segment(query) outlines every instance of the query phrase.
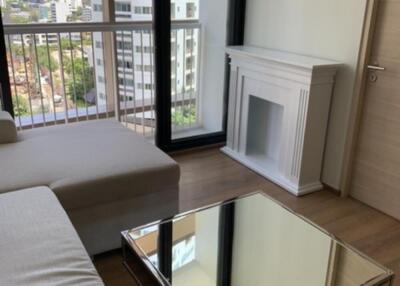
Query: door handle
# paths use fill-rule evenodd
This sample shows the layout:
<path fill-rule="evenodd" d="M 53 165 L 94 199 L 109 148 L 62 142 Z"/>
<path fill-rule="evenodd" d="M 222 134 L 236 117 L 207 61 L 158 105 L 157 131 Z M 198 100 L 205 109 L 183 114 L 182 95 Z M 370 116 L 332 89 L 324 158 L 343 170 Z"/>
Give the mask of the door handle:
<path fill-rule="evenodd" d="M 382 71 L 386 70 L 384 69 L 386 68 L 374 65 L 369 65 L 366 67 L 370 70 Z"/>

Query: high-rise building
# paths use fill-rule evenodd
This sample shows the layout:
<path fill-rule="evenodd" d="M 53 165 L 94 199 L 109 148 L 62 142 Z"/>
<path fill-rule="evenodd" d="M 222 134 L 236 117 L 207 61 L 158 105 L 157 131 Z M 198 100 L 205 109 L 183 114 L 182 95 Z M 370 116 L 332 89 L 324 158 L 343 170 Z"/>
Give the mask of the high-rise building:
<path fill-rule="evenodd" d="M 40 4 L 38 8 L 39 20 L 42 23 L 44 23 L 48 22 L 50 13 L 50 6 L 47 4 Z"/>
<path fill-rule="evenodd" d="M 92 7 L 88 6 L 86 6 L 82 8 L 82 13 L 81 20 L 84 22 L 90 22 L 92 19 Z"/>
<path fill-rule="evenodd" d="M 153 35 L 151 30 L 136 30 L 132 31 L 117 32 L 115 45 L 117 50 L 118 78 L 118 89 L 121 100 L 141 100 L 142 105 L 148 103 L 154 94 L 154 74 L 153 45 Z M 178 94 L 184 93 L 189 89 L 194 90 L 196 83 L 197 48 L 198 31 L 181 29 L 173 32 L 171 37 L 172 97 L 179 98 Z M 115 5 L 115 11 L 116 21 L 152 21 L 152 0 L 116 0 Z M 104 69 L 104 56 L 103 37 L 101 33 L 94 33 L 94 47 L 97 99 L 99 105 L 105 105 L 107 100 L 106 89 L 106 77 Z M 171 4 L 171 12 L 172 20 L 180 20 L 198 17 L 198 0 L 173 0 Z M 102 0 L 92 0 L 92 21 L 103 21 L 103 16 Z"/>
<path fill-rule="evenodd" d="M 94 63 L 96 79 L 95 80 L 96 84 L 97 98 L 96 100 L 99 106 L 103 106 L 107 103 L 106 94 L 106 90 L 104 62 L 103 37 L 103 33 L 95 32 L 93 35 L 93 43 L 94 51 L 93 49 L 94 57 Z M 92 22 L 101 22 L 104 20 L 103 15 L 103 9 L 102 0 L 91 0 L 92 10 Z M 112 98 L 112 95 L 107 95 L 111 98 Z"/>
<path fill-rule="evenodd" d="M 76 11 L 79 9 L 77 8 L 83 7 L 83 5 L 82 0 L 68 0 L 67 2 L 69 6 L 69 8 L 72 13 L 72 11 Z"/>
<path fill-rule="evenodd" d="M 51 22 L 56 23 L 63 23 L 67 22 L 67 18 L 70 14 L 70 8 L 68 3 L 63 1 L 55 1 L 53 0 L 51 3 L 50 7 L 51 13 Z"/>

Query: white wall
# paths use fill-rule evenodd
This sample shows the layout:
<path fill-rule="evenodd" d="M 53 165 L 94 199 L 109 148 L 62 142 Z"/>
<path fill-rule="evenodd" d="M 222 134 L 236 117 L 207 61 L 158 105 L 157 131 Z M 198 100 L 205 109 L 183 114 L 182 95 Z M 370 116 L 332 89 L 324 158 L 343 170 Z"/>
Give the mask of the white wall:
<path fill-rule="evenodd" d="M 345 65 L 338 74 L 332 104 L 323 172 L 323 181 L 334 188 L 339 188 L 340 180 L 340 175 L 343 157 L 345 138 L 348 122 L 349 111 L 353 90 L 363 19 L 367 0 L 247 0 L 245 39 L 245 44 L 256 46 L 266 47 L 336 60 L 344 63 Z"/>

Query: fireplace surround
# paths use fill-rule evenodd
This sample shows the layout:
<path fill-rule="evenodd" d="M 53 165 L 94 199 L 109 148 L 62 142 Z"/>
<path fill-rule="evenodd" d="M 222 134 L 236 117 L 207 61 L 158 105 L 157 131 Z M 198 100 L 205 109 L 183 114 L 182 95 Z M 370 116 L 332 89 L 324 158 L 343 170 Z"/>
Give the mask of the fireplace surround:
<path fill-rule="evenodd" d="M 226 49 L 231 62 L 227 138 L 227 145 L 221 150 L 233 158 L 296 195 L 301 195 L 321 189 L 322 185 L 320 180 L 331 97 L 336 73 L 340 66 L 338 62 L 299 55 L 280 51 L 244 46 L 234 46 Z"/>

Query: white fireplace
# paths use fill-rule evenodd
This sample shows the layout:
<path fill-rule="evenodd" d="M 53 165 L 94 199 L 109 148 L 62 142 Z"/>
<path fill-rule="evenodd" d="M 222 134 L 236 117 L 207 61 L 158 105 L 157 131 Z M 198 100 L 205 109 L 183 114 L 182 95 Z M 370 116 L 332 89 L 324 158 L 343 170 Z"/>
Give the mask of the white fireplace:
<path fill-rule="evenodd" d="M 231 60 L 230 91 L 228 117 L 227 146 L 221 150 L 225 153 L 294 194 L 301 195 L 321 189 L 322 185 L 320 179 L 327 124 L 332 91 L 336 72 L 340 64 L 333 61 L 314 58 L 278 51 L 251 47 L 227 47 L 227 52 Z"/>

